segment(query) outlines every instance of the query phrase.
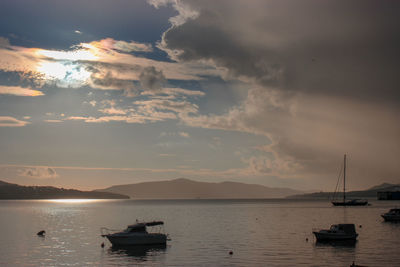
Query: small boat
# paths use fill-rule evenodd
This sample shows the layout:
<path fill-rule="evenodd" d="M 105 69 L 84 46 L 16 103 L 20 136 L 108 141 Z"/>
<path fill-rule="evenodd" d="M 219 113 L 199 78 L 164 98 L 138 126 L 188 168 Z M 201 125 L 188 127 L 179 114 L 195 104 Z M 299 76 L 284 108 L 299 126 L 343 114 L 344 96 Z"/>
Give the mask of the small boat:
<path fill-rule="evenodd" d="M 330 202 L 335 206 L 363 206 L 368 205 L 368 201 L 359 199 L 346 200 L 346 153 L 344 156 L 343 175 L 343 198 L 342 200 L 334 201 Z M 339 183 L 340 176 L 339 175 L 338 182 Z M 335 193 L 336 195 L 336 191 L 335 189 Z"/>
<path fill-rule="evenodd" d="M 113 246 L 119 246 L 142 245 L 159 245 L 166 244 L 167 239 L 167 235 L 163 231 L 162 227 L 164 223 L 161 221 L 153 221 L 151 222 L 138 222 L 132 225 L 128 225 L 126 229 L 122 231 L 118 231 L 105 228 L 101 228 L 101 236 L 107 238 L 111 242 Z M 146 230 L 151 227 L 153 231 L 149 232 Z M 154 227 L 158 228 L 158 231 L 154 231 Z"/>
<path fill-rule="evenodd" d="M 400 208 L 393 208 L 395 209 L 390 209 L 389 212 L 385 213 L 381 215 L 384 219 L 386 221 L 391 221 L 400 222 Z"/>
<path fill-rule="evenodd" d="M 348 241 L 352 240 L 355 241 L 358 235 L 355 230 L 355 225 L 353 224 L 335 224 L 330 227 L 330 229 L 326 230 L 313 231 L 313 233 L 318 241 Z"/>
<path fill-rule="evenodd" d="M 336 201 L 332 201 L 332 204 L 335 206 L 364 206 L 368 204 L 368 202 L 367 200 L 355 199 L 351 199 L 353 200 Z"/>

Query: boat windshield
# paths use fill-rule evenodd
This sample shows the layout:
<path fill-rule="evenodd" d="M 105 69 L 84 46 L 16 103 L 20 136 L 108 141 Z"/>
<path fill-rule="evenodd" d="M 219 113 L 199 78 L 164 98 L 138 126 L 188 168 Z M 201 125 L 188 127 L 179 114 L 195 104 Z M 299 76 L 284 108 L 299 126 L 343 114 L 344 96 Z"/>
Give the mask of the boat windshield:
<path fill-rule="evenodd" d="M 146 226 L 144 225 L 136 225 L 134 226 L 129 226 L 126 230 L 126 232 L 131 232 L 129 233 L 136 232 L 147 232 L 146 230 Z"/>
<path fill-rule="evenodd" d="M 330 227 L 330 231 L 337 231 L 338 229 L 338 225 L 333 225 Z"/>

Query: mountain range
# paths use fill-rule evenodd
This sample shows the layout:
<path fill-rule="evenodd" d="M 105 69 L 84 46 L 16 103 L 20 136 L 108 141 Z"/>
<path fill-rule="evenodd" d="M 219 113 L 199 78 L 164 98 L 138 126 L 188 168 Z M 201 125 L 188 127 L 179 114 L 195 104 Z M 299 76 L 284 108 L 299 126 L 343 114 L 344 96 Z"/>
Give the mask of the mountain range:
<path fill-rule="evenodd" d="M 305 194 L 304 192 L 287 188 L 273 188 L 255 184 L 250 184 L 235 182 L 222 182 L 218 183 L 208 182 L 200 182 L 183 178 L 175 179 L 176 180 L 145 182 L 133 184 L 117 185 L 102 189 L 91 191 L 81 191 L 73 189 L 67 189 L 48 186 L 23 186 L 2 181 L 0 181 L 0 199 L 60 199 L 65 198 L 70 199 L 74 198 L 91 199 L 126 199 L 130 198 L 135 199 L 255 199 L 278 198 L 305 199 L 329 199 L 333 197 L 333 192 L 318 192 Z M 347 198 L 376 198 L 378 191 L 400 191 L 400 184 L 391 184 L 385 183 L 362 191 L 354 191 L 346 192 Z M 340 192 L 336 194 L 337 199 L 342 197 L 342 193 Z"/>
<path fill-rule="evenodd" d="M 48 186 L 23 186 L 2 181 L 0 181 L 0 199 L 128 199 L 129 197 L 124 195 L 113 193 L 106 192 L 88 191 L 81 191 L 73 189 L 69 189 L 59 188 Z"/>
<path fill-rule="evenodd" d="M 130 196 L 133 199 L 251 199 L 274 198 L 282 198 L 291 195 L 302 193 L 301 191 L 285 188 L 272 188 L 261 185 L 232 182 L 222 182 L 218 183 L 208 182 L 200 182 L 182 178 L 173 180 L 138 183 L 134 184 L 118 185 L 95 191 L 116 193 Z"/>
<path fill-rule="evenodd" d="M 366 190 L 360 191 L 352 191 L 346 192 L 346 197 L 351 198 L 377 198 L 377 192 L 384 191 L 400 191 L 400 184 L 395 184 L 383 183 L 383 184 L 372 187 Z M 302 199 L 330 199 L 334 196 L 334 192 L 317 192 L 315 193 L 305 194 L 301 194 L 290 196 L 287 197 L 289 198 Z M 336 192 L 336 198 L 340 198 L 344 197 L 342 192 L 338 192 L 337 194 Z"/>

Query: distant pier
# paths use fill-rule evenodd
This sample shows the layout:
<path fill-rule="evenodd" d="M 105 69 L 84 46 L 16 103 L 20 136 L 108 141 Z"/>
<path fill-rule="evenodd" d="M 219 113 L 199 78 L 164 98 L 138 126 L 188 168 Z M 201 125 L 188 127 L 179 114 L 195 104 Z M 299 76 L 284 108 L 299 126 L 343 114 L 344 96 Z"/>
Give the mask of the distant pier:
<path fill-rule="evenodd" d="M 382 192 L 377 192 L 377 196 L 378 200 L 400 200 L 400 191 L 386 191 Z"/>

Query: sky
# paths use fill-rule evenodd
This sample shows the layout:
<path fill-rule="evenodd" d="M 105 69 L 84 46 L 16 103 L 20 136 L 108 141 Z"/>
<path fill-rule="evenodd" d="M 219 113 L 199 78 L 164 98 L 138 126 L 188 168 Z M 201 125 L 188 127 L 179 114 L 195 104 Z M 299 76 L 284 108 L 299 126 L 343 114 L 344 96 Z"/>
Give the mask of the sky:
<path fill-rule="evenodd" d="M 399 1 L 379 0 L 251 0 L 192 1 L 188 0 L 68 0 L 1 0 L 0 5 L 0 180 L 26 185 L 45 185 L 86 190 L 103 188 L 113 185 L 186 178 L 206 182 L 232 181 L 305 190 L 334 190 L 345 153 L 348 159 L 346 187 L 350 190 L 365 189 L 384 182 L 400 183 L 400 24 L 398 20 Z"/>

